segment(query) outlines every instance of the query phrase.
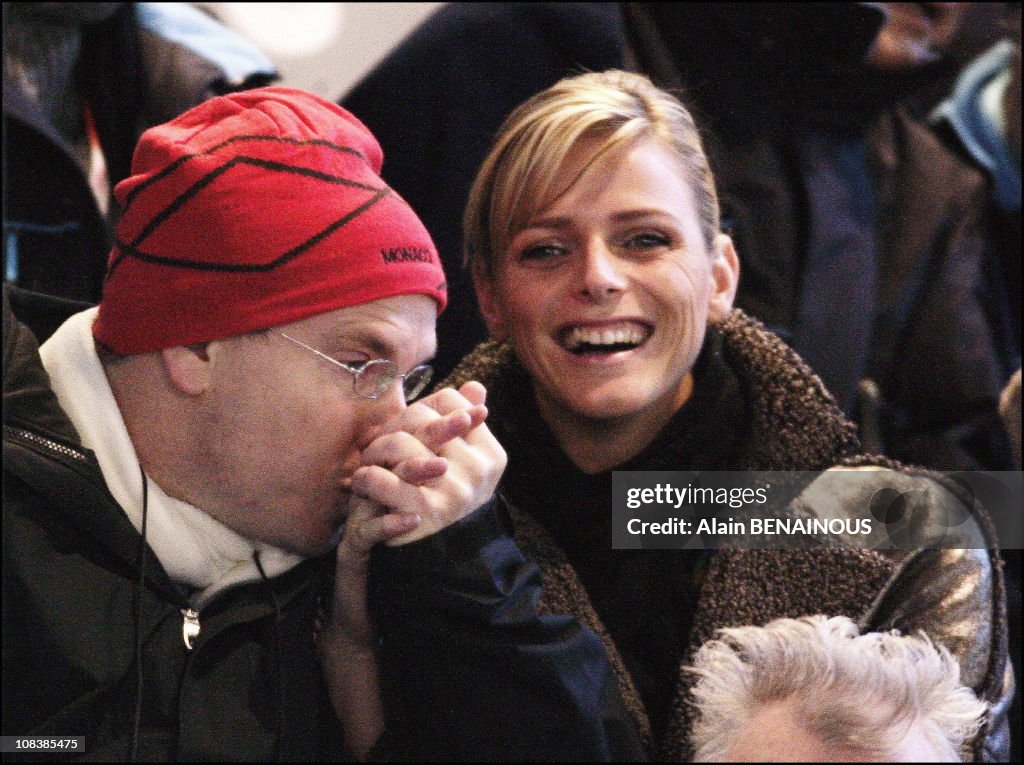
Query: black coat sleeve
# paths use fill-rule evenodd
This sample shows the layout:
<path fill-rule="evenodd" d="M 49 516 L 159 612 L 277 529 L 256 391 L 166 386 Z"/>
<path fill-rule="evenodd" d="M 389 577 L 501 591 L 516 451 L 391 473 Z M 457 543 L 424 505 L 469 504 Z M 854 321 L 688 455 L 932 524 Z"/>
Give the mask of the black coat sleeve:
<path fill-rule="evenodd" d="M 599 638 L 568 616 L 540 616 L 538 609 L 541 587 L 538 566 L 525 560 L 502 524 L 500 498 L 485 505 L 460 522 L 425 540 L 396 548 L 378 547 L 371 560 L 370 604 L 380 638 L 379 657 L 387 730 L 387 756 L 402 760 L 453 761 L 577 761 L 638 760 L 645 756 L 619 694 L 617 683 Z"/>

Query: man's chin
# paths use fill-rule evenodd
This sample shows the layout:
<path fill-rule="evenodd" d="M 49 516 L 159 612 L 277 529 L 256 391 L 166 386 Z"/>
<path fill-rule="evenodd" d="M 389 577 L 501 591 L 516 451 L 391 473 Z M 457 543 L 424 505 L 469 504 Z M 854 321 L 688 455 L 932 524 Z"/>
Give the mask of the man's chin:
<path fill-rule="evenodd" d="M 301 539 L 293 537 L 285 543 L 279 545 L 282 549 L 305 558 L 315 558 L 332 551 L 337 547 L 344 533 L 344 520 L 314 530 L 310 529 Z"/>
<path fill-rule="evenodd" d="M 328 541 L 312 541 L 306 544 L 301 545 L 291 545 L 282 549 L 306 559 L 316 558 L 331 552 L 335 549 L 340 541 L 344 529 L 340 529 L 332 535 Z"/>
<path fill-rule="evenodd" d="M 310 529 L 303 540 L 292 539 L 290 544 L 280 546 L 304 557 L 316 557 L 333 550 L 337 547 L 343 537 L 345 526 L 349 513 L 349 504 L 352 493 L 342 488 L 335 500 L 333 510 L 328 517 L 323 518 L 324 525 L 314 530 Z"/>

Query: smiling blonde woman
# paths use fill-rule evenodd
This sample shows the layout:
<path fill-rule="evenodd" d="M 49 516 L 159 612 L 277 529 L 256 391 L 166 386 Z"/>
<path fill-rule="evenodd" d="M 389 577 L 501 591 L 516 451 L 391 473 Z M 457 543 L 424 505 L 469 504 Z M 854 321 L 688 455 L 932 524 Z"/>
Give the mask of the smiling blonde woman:
<path fill-rule="evenodd" d="M 492 341 L 481 345 L 454 370 L 447 385 L 477 378 L 488 387 L 489 423 L 510 457 L 500 490 L 520 509 L 512 515 L 520 547 L 539 564 L 545 580 L 545 609 L 575 615 L 603 636 L 636 726 L 653 756 L 675 759 L 688 757 L 691 678 L 679 671 L 684 660 L 720 627 L 812 614 L 847 615 L 873 629 L 922 630 L 958 656 L 965 683 L 988 700 L 1005 693 L 1007 668 L 999 606 L 1001 583 L 985 550 L 919 551 L 901 556 L 867 551 L 705 551 L 612 549 L 611 487 L 614 470 L 824 470 L 838 464 L 867 464 L 853 429 L 815 374 L 783 342 L 732 306 L 740 271 L 733 243 L 720 230 L 715 186 L 694 120 L 678 99 L 636 74 L 611 71 L 567 78 L 518 107 L 502 126 L 474 184 L 464 219 L 466 257 Z M 998 747 L 998 736 L 982 735 L 976 748 Z M 993 719 L 985 732 L 1001 730 L 1001 719 Z"/>

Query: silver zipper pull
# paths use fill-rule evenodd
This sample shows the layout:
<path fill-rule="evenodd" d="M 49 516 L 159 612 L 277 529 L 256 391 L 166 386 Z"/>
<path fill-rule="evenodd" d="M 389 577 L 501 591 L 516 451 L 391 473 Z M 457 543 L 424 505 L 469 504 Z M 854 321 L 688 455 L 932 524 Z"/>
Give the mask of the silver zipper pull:
<path fill-rule="evenodd" d="M 193 647 L 193 642 L 200 632 L 200 623 L 198 617 L 198 612 L 190 608 L 182 608 L 181 612 L 183 616 L 183 624 L 182 629 L 184 642 L 187 649 L 191 650 Z"/>

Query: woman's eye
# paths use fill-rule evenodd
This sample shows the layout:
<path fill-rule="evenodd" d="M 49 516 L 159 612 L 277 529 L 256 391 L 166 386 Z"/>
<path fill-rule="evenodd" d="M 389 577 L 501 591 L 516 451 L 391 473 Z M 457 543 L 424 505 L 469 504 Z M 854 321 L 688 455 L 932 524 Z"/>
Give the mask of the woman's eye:
<path fill-rule="evenodd" d="M 546 245 L 536 245 L 525 248 L 520 253 L 519 260 L 545 260 L 553 258 L 564 253 L 564 248 L 558 246 L 544 244 Z"/>
<path fill-rule="evenodd" d="M 668 246 L 671 242 L 670 237 L 661 233 L 651 232 L 646 232 L 628 237 L 625 241 L 625 246 L 632 249 L 648 249 L 664 247 Z"/>

